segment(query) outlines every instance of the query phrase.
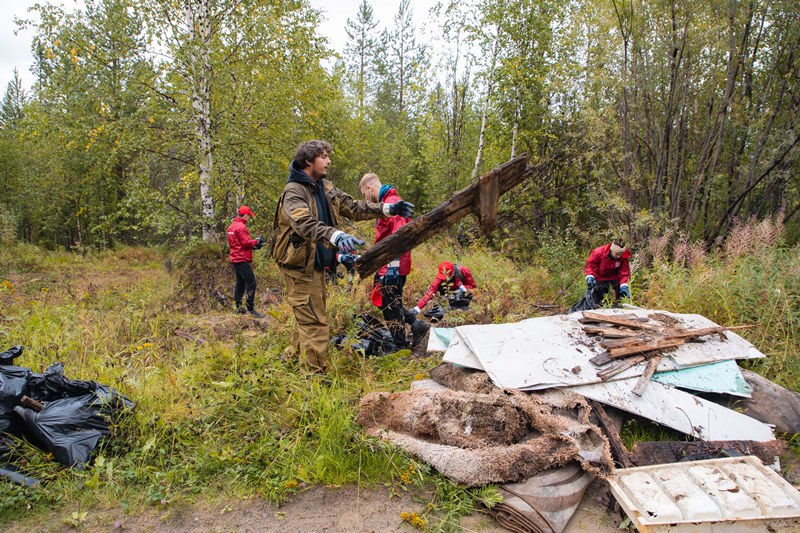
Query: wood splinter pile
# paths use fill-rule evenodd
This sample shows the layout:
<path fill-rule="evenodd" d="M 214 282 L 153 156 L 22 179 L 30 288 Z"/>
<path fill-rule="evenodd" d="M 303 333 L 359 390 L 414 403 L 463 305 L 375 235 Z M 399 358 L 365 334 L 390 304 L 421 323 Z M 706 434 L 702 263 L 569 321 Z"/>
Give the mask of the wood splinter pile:
<path fill-rule="evenodd" d="M 708 335 L 718 335 L 721 340 L 726 340 L 725 331 L 753 327 L 749 325 L 730 327 L 715 326 L 706 328 L 690 329 L 683 328 L 678 320 L 665 314 L 653 313 L 649 316 L 659 322 L 654 323 L 633 314 L 611 315 L 590 311 L 584 311 L 581 321 L 585 333 L 604 337 L 599 344 L 607 351 L 589 360 L 598 367 L 604 367 L 596 373 L 600 379 L 604 381 L 644 361 L 648 361 L 647 366 L 633 392 L 641 397 L 647 384 L 658 366 L 663 352 Z"/>

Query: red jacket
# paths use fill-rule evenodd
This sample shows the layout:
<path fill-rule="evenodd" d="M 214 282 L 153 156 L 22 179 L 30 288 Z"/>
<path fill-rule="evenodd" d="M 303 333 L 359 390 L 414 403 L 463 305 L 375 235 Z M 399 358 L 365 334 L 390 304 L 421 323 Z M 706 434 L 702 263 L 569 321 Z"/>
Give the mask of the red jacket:
<path fill-rule="evenodd" d="M 237 263 L 252 262 L 252 250 L 258 241 L 251 238 L 244 219 L 241 217 L 236 217 L 228 229 L 227 233 L 230 250 L 230 263 Z"/>
<path fill-rule="evenodd" d="M 630 251 L 626 249 L 619 259 L 615 259 L 610 256 L 610 251 L 611 243 L 594 249 L 590 254 L 586 261 L 585 274 L 594 276 L 597 281 L 601 281 L 618 280 L 620 284 L 625 284 L 629 283 L 630 273 L 629 259 L 631 256 Z"/>
<path fill-rule="evenodd" d="M 444 262 L 440 265 L 435 279 L 426 292 L 419 300 L 417 304 L 418 308 L 422 309 L 439 290 L 444 286 L 448 290 L 453 292 L 463 285 L 468 290 L 472 290 L 476 288 L 476 283 L 469 269 L 464 266 L 457 266 L 464 281 L 454 274 L 449 279 L 442 275 L 443 265 L 449 272 L 453 270 L 453 263 Z"/>
<path fill-rule="evenodd" d="M 376 235 L 375 244 L 383 239 L 394 233 L 400 228 L 410 222 L 410 219 L 397 215 L 376 220 Z M 410 251 L 400 254 L 400 258 L 399 275 L 406 276 L 411 272 L 411 256 Z M 390 188 L 379 201 L 388 204 L 395 203 L 403 199 L 397 194 L 396 188 Z M 385 275 L 388 267 L 385 265 L 378 270 L 378 275 Z"/>

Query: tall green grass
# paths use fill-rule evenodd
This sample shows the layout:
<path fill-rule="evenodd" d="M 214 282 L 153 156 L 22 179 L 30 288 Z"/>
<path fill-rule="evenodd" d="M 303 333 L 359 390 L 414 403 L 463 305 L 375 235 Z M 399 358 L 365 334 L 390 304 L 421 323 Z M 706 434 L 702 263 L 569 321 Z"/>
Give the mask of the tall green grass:
<path fill-rule="evenodd" d="M 134 511 L 144 506 L 167 507 L 223 494 L 245 497 L 256 495 L 278 502 L 311 484 L 385 484 L 396 489 L 420 486 L 432 494 L 426 516 L 430 528 L 453 529 L 459 516 L 473 509 L 476 501 L 492 501 L 493 492 L 460 489 L 390 445 L 365 436 L 354 421 L 359 399 L 372 390 L 403 390 L 438 363 L 438 358 L 412 360 L 407 352 L 370 359 L 331 349 L 332 372 L 328 380 L 304 377 L 292 366 L 283 366 L 278 357 L 290 339 L 293 323 L 290 307 L 280 298 L 282 282 L 275 266 L 257 253 L 258 301 L 271 326 L 253 329 L 251 320 L 222 310 L 196 314 L 174 311 L 175 280 L 166 270 L 169 252 L 131 248 L 80 255 L 17 245 L 0 249 L 0 349 L 23 343 L 27 349 L 18 364 L 40 371 L 54 361 L 64 361 L 67 377 L 93 380 L 113 386 L 137 403 L 136 413 L 121 422 L 97 454 L 97 462 L 81 471 L 61 468 L 45 454 L 19 442 L 17 452 L 33 475 L 45 480 L 44 488 L 31 491 L 0 481 L 0 521 L 24 524 L 51 508 L 81 513 L 96 506 Z M 727 246 L 710 255 L 683 242 L 663 246 L 660 255 L 641 249 L 632 286 L 636 305 L 702 314 L 722 324 L 756 323 L 756 328 L 740 332 L 770 357 L 753 365 L 756 370 L 792 389 L 798 387 L 797 338 L 796 332 L 800 284 L 800 249 L 785 247 L 778 238 L 766 243 L 762 234 L 757 245 Z M 442 238 L 414 250 L 414 267 L 406 286 L 406 303 L 412 306 L 433 279 L 439 261 L 448 260 L 470 267 L 478 284 L 470 313 L 449 313 L 445 325 L 514 321 L 554 311 L 544 304 L 570 305 L 583 293 L 583 263 L 587 251 L 566 240 L 552 239 L 548 247 L 531 251 L 529 261 L 516 263 L 477 242 L 467 248 Z M 328 308 L 334 333 L 352 331 L 352 316 L 361 312 L 378 312 L 368 301 L 372 281 L 344 278 L 329 290 Z M 190 332 L 196 341 L 177 336 L 175 330 Z"/>

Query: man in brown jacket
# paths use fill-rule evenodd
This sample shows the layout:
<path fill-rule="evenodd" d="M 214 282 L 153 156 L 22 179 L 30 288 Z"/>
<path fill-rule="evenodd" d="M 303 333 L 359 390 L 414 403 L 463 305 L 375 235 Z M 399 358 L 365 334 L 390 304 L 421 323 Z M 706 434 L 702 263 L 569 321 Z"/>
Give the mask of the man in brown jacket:
<path fill-rule="evenodd" d="M 272 253 L 285 280 L 287 299 L 296 317 L 296 328 L 288 355 L 298 355 L 305 371 L 323 373 L 328 370 L 327 352 L 330 334 L 326 310 L 326 290 L 324 280 L 324 269 L 336 267 L 336 253 L 353 253 L 356 247 L 365 245 L 363 241 L 336 228 L 343 217 L 355 220 L 361 220 L 399 215 L 410 217 L 414 208 L 413 204 L 403 201 L 390 204 L 363 200 L 357 201 L 325 179 L 330 161 L 331 147 L 327 142 L 315 140 L 301 143 L 290 166 L 288 180 L 277 206 L 274 224 L 274 245 Z"/>

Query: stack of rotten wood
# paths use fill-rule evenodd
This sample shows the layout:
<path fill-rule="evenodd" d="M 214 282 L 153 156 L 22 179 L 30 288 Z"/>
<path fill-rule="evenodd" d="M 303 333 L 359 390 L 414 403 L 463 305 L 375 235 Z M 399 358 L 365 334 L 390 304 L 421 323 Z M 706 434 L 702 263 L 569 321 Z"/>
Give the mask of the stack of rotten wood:
<path fill-rule="evenodd" d="M 753 326 L 717 327 L 686 329 L 674 318 L 664 314 L 652 313 L 649 317 L 657 322 L 632 315 L 609 315 L 585 310 L 581 321 L 585 333 L 603 337 L 599 345 L 607 350 L 589 361 L 601 368 L 596 375 L 604 381 L 644 361 L 649 361 L 633 392 L 641 396 L 658 365 L 664 352 L 675 348 L 687 342 L 696 342 L 703 336 L 718 335 L 721 340 L 726 340 L 725 331 L 745 328 Z"/>

